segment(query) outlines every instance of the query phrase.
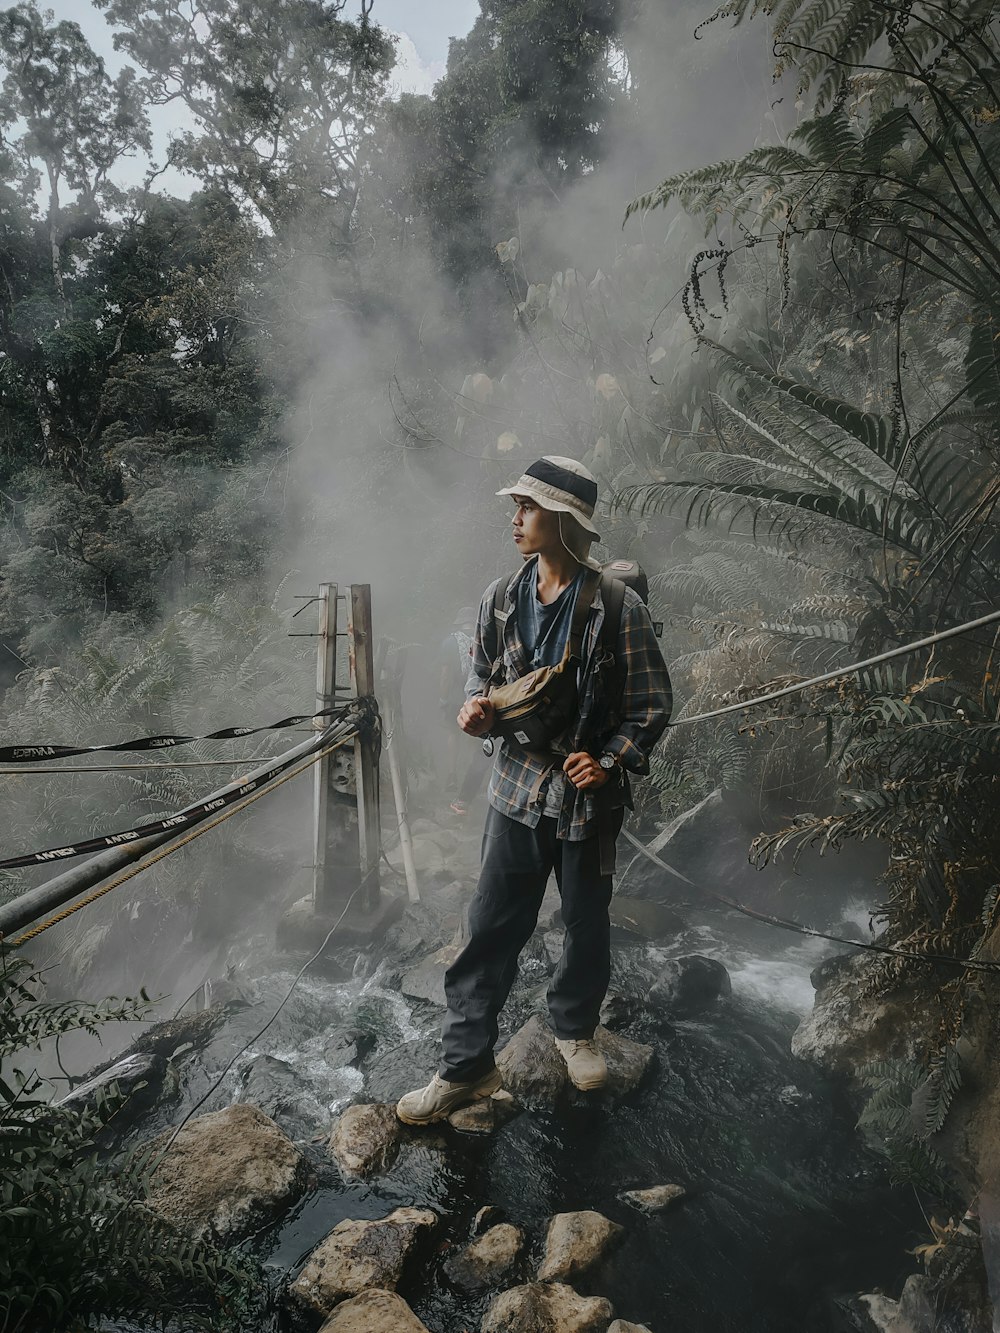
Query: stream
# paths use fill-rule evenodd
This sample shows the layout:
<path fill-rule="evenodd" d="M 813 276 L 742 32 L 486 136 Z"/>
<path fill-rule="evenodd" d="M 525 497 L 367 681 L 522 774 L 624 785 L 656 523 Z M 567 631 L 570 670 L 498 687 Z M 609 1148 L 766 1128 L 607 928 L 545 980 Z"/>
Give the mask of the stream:
<path fill-rule="evenodd" d="M 309 1153 L 311 1186 L 291 1211 L 248 1241 L 279 1288 L 340 1219 L 378 1217 L 401 1205 L 431 1206 L 442 1218 L 432 1249 L 405 1273 L 399 1290 L 432 1333 L 460 1333 L 477 1328 L 490 1295 L 471 1297 L 450 1287 L 441 1269 L 447 1256 L 470 1237 L 473 1215 L 487 1203 L 525 1230 L 531 1242 L 510 1284 L 531 1279 L 552 1212 L 593 1208 L 626 1227 L 623 1243 L 578 1291 L 608 1296 L 619 1317 L 645 1324 L 655 1333 L 803 1333 L 841 1333 L 862 1327 L 851 1315 L 851 1295 L 876 1288 L 896 1292 L 914 1265 L 906 1250 L 923 1237 L 925 1225 L 911 1192 L 890 1186 L 883 1162 L 866 1149 L 853 1127 L 856 1113 L 818 1071 L 789 1054 L 790 1035 L 812 1004 L 811 969 L 837 947 L 688 904 L 679 923 L 674 910 L 645 904 L 642 928 L 655 936 L 660 909 L 663 937 L 644 938 L 627 924 L 614 931 L 609 1027 L 655 1048 L 652 1066 L 640 1087 L 621 1102 L 575 1094 L 553 1114 L 526 1110 L 495 1134 L 481 1138 L 438 1126 L 416 1135 L 384 1176 L 365 1181 L 345 1179 L 325 1148 L 332 1120 L 353 1101 L 391 1101 L 428 1078 L 435 1065 L 441 1009 L 432 999 L 405 993 L 415 966 L 452 938 L 467 887 L 455 883 L 427 891 L 375 949 L 340 948 L 304 975 L 264 1036 L 255 1036 L 286 994 L 301 963 L 256 944 L 230 953 L 229 980 L 211 987 L 206 998 L 226 1019 L 203 1045 L 173 1061 L 178 1073 L 131 1133 L 135 1141 L 177 1122 L 209 1092 L 199 1114 L 242 1100 L 261 1106 Z M 658 1003 L 649 990 L 669 961 L 694 954 L 722 961 L 733 989 L 687 1018 Z M 501 1042 L 543 1006 L 554 939 L 544 904 L 542 922 L 526 949 L 503 1021 Z M 662 1214 L 643 1215 L 618 1197 L 623 1190 L 677 1182 L 688 1196 Z M 267 1333 L 307 1333 L 318 1326 L 279 1303 Z M 212 1085 L 238 1052 L 234 1065 L 213 1092 Z"/>

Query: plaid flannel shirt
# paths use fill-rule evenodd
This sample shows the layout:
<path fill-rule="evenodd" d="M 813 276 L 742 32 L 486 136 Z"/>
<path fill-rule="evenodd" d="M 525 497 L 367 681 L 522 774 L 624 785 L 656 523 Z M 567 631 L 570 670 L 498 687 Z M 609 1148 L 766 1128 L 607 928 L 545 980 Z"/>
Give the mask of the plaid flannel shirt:
<path fill-rule="evenodd" d="M 599 644 L 605 609 L 599 588 L 595 595 L 583 639 L 583 660 L 578 679 L 579 717 L 557 746 L 567 752 L 611 753 L 619 757 L 620 768 L 641 776 L 649 772 L 649 754 L 669 722 L 672 704 L 671 682 L 645 605 L 634 591 L 626 587 L 616 652 L 626 669 L 623 697 L 608 730 L 600 725 L 606 715 L 602 671 L 604 653 Z M 540 820 L 553 764 L 502 741 L 499 746 L 489 784 L 489 804 L 513 820 L 535 827 Z M 578 791 L 568 780 L 557 824 L 557 837 L 575 842 L 596 834 L 599 809 L 604 805 L 614 808 L 631 803 L 626 773 L 616 771 L 608 783 L 594 792 Z M 494 641 L 494 600 L 499 578 L 487 588 L 481 604 L 465 692 L 466 700 L 482 695 L 494 665 L 483 644 Z M 516 611 L 517 588 L 531 561 L 511 581 L 505 597 L 506 621 L 497 627 L 503 642 L 502 667 L 505 684 L 519 678 L 531 669 L 519 632 Z"/>

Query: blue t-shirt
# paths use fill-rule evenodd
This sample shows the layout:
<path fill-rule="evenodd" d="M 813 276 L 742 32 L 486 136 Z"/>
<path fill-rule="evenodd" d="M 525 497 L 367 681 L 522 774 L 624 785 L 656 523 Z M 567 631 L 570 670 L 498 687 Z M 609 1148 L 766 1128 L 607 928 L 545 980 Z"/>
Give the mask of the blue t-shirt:
<path fill-rule="evenodd" d="M 537 595 L 537 560 L 518 585 L 517 610 L 517 625 L 531 668 L 556 665 L 562 660 L 570 633 L 574 611 L 584 574 L 582 567 L 573 580 L 552 603 L 545 605 L 540 602 Z"/>

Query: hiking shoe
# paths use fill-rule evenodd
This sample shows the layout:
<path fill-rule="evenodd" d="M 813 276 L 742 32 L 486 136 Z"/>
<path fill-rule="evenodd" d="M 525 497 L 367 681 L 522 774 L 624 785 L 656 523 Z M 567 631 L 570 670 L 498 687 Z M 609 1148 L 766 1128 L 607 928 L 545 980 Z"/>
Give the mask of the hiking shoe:
<path fill-rule="evenodd" d="M 555 1038 L 555 1044 L 566 1063 L 570 1079 L 576 1088 L 585 1091 L 592 1090 L 605 1086 L 608 1080 L 607 1063 L 592 1039 L 563 1039 Z"/>
<path fill-rule="evenodd" d="M 454 1111 L 473 1102 L 487 1098 L 500 1089 L 503 1084 L 499 1071 L 495 1067 L 474 1082 L 450 1082 L 435 1074 L 427 1086 L 405 1094 L 399 1101 L 396 1108 L 397 1117 L 406 1124 L 421 1125 L 433 1123 L 445 1118 Z"/>

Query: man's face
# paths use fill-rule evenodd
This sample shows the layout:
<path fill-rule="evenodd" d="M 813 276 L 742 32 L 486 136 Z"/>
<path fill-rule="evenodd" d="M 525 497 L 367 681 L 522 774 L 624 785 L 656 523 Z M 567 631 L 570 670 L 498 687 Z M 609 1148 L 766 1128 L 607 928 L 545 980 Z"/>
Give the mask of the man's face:
<path fill-rule="evenodd" d="M 512 520 L 514 541 L 522 557 L 549 552 L 561 547 L 557 513 L 542 508 L 527 495 L 513 495 L 512 499 L 516 507 Z"/>

